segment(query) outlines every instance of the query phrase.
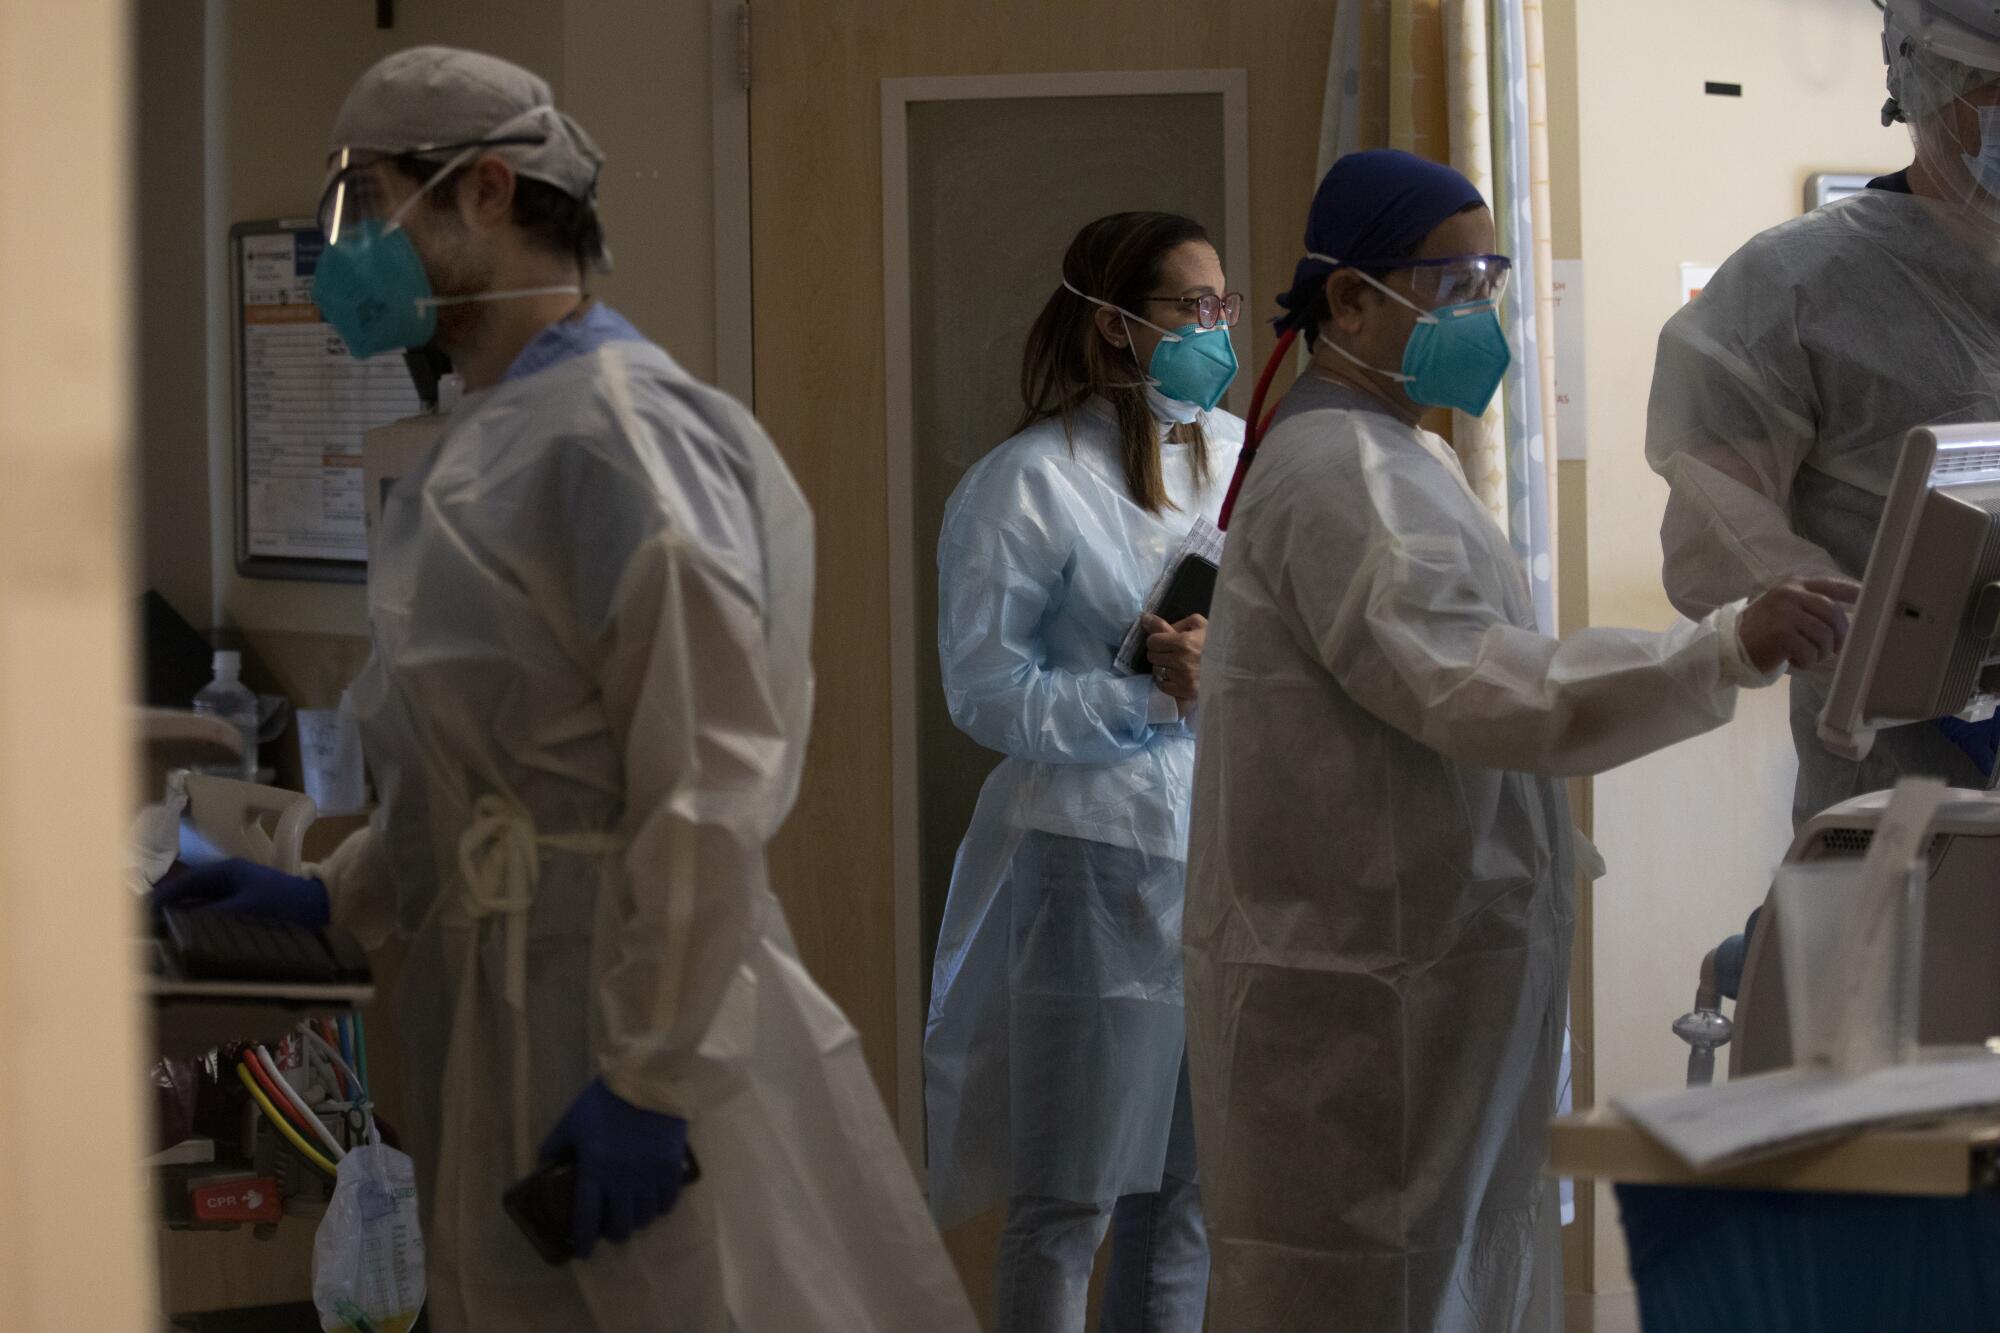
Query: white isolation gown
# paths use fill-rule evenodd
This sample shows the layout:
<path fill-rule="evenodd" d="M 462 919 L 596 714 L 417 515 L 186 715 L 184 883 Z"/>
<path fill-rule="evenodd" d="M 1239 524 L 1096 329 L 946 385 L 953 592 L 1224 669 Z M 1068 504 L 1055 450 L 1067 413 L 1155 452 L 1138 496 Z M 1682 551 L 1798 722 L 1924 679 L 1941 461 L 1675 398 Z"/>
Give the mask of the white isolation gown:
<path fill-rule="evenodd" d="M 1665 588 L 1676 606 L 1692 618 L 1793 575 L 1862 577 L 1903 440 L 1911 427 L 2000 420 L 2000 235 L 1939 202 L 1873 188 L 1766 231 L 1743 246 L 1665 327 L 1659 345 L 1647 424 L 1647 460 L 1673 486 L 1662 528 Z M 1831 670 L 1795 675 L 1791 693 L 1792 731 L 1799 760 L 1795 823 L 1854 795 L 1893 787 L 1904 774 L 1935 775 L 1967 789 L 1992 785 L 1971 760 L 1930 723 L 1881 731 L 1867 760 L 1857 763 L 1831 754 L 1818 739 L 1816 725 L 1831 683 Z"/>
<path fill-rule="evenodd" d="M 1531 1303 L 1560 1321 L 1554 1182 L 1539 1178 L 1557 1091 L 1572 928 L 1573 831 L 1562 777 L 1604 770 L 1727 721 L 1745 667 L 1736 638 L 1737 606 L 1663 634 L 1594 627 L 1557 640 L 1538 634 L 1529 591 L 1507 539 L 1469 489 L 1447 444 L 1392 417 L 1364 395 L 1310 374 L 1291 390 L 1243 490 L 1228 538 L 1206 651 L 1185 922 L 1188 1055 L 1212 1258 L 1210 1327 L 1229 1330 L 1508 1331 L 1524 1326 Z"/>
<path fill-rule="evenodd" d="M 1220 411 L 1201 417 L 1210 459 L 1206 484 L 1197 483 L 1188 445 L 1162 443 L 1162 472 L 1173 506 L 1153 515 L 1131 499 L 1111 408 L 1095 399 L 1073 416 L 1070 438 L 1055 418 L 1036 424 L 998 446 L 963 477 L 947 508 L 939 547 L 941 676 L 953 718 L 973 739 L 1005 756 L 987 780 L 956 860 L 936 956 L 925 1046 L 931 1205 L 947 1225 L 1018 1194 L 1093 1203 L 1160 1189 L 1163 1170 L 1192 1180 L 1194 1161 L 1168 1162 L 1184 1048 L 1180 931 L 1194 733 L 1149 678 L 1113 671 L 1117 649 L 1198 516 L 1214 521 L 1241 443 L 1242 422 Z"/>
<path fill-rule="evenodd" d="M 409 1139 L 421 1174 L 433 1323 L 444 1333 L 520 1330 L 719 1331 L 974 1329 L 973 1318 L 893 1134 L 852 1027 L 801 966 L 766 875 L 765 847 L 794 803 L 811 711 L 812 516 L 777 452 L 744 408 L 698 382 L 600 306 L 534 341 L 501 384 L 464 400 L 437 447 L 390 492 L 369 589 L 374 658 L 353 692 L 383 803 L 373 821 L 325 865 L 336 918 L 372 941 L 398 931 L 409 944 L 398 1000 L 409 1071 Z M 499 1206 L 570 1102 L 597 1076 L 628 1102 L 685 1116 L 703 1174 L 665 1219 L 582 1262 L 546 1267 Z"/>

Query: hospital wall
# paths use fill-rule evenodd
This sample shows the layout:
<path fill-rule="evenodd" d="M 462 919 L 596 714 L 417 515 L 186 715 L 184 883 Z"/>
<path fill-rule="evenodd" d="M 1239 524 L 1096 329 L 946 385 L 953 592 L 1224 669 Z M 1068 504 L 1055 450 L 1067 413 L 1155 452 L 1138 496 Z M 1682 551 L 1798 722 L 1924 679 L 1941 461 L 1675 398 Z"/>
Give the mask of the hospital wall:
<path fill-rule="evenodd" d="M 1879 13 L 1865 0 L 1689 0 L 1665 7 L 1608 0 L 1550 0 L 1554 176 L 1575 181 L 1573 210 L 1558 191 L 1556 255 L 1584 259 L 1588 462 L 1565 464 L 1565 484 L 1582 484 L 1588 512 L 1584 534 L 1565 533 L 1567 552 L 1585 551 L 1582 599 L 1590 624 L 1665 627 L 1675 618 L 1661 588 L 1657 529 L 1668 491 L 1643 460 L 1645 413 L 1659 328 L 1678 307 L 1681 262 L 1718 263 L 1754 233 L 1799 214 L 1807 176 L 1820 171 L 1884 171 L 1908 165 L 1908 136 L 1878 124 L 1884 92 Z M 1591 948 L 1589 1026 L 1597 1101 L 1684 1080 L 1686 1051 L 1668 1024 L 1691 1005 L 1699 961 L 1759 904 L 1788 841 L 1793 760 L 1782 687 L 1743 695 L 1733 725 L 1597 778 L 1587 798 L 1593 833 L 1610 869 L 1590 897 L 1580 949 Z M 1609 1189 L 1598 1199 L 1593 1289 L 1616 1290 L 1630 1282 Z M 1709 81 L 1742 85 L 1741 98 L 1707 95 Z"/>

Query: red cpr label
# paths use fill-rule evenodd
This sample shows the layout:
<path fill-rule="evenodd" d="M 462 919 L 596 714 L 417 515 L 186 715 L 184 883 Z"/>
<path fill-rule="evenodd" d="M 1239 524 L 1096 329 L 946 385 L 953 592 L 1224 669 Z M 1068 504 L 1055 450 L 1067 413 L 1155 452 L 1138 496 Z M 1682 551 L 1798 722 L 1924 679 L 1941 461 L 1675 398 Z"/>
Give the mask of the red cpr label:
<path fill-rule="evenodd" d="M 195 1182 L 190 1185 L 192 1217 L 197 1221 L 226 1223 L 276 1223 L 282 1220 L 282 1201 L 275 1178 L 259 1176 Z"/>

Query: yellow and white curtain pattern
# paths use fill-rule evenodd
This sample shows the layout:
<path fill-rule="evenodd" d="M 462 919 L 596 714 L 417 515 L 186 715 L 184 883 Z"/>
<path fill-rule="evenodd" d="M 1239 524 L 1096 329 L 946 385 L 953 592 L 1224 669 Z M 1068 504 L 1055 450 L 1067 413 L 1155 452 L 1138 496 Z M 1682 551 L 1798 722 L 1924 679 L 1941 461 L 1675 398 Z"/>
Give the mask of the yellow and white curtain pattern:
<path fill-rule="evenodd" d="M 1514 257 L 1515 273 L 1500 314 L 1517 358 L 1496 400 L 1483 419 L 1454 414 L 1453 439 L 1471 486 L 1509 535 L 1527 573 L 1543 630 L 1555 630 L 1555 423 L 1552 268 L 1541 0 L 1340 0 L 1336 13 L 1320 146 L 1321 173 L 1341 154 L 1386 145 L 1451 163 L 1493 203 L 1501 251 Z"/>

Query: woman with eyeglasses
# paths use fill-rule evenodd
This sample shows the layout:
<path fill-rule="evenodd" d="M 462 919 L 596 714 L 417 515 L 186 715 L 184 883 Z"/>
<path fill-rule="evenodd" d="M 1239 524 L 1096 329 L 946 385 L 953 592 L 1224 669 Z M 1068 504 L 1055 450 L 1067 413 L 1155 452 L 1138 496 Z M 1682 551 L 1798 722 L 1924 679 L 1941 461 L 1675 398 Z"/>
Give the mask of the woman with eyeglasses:
<path fill-rule="evenodd" d="M 1314 198 L 1276 357 L 1300 334 L 1313 354 L 1260 445 L 1246 449 L 1213 610 L 1192 821 L 1186 936 L 1189 1055 L 1204 1195 L 1214 1243 L 1210 1327 L 1241 1333 L 1305 1327 L 1391 1333 L 1562 1327 L 1554 1183 L 1540 1178 L 1558 1081 L 1572 926 L 1573 839 L 1564 778 L 1608 769 L 1727 722 L 1739 687 L 1772 684 L 1788 664 L 1809 667 L 1839 648 L 1847 585 L 1791 582 L 1664 633 L 1593 627 L 1556 639 L 1539 632 L 1527 581 L 1507 536 L 1468 486 L 1450 446 L 1422 425 L 1431 408 L 1485 412 L 1511 357 L 1496 310 L 1509 273 L 1484 199 L 1457 171 L 1399 152 L 1367 152 L 1336 162 Z"/>
<path fill-rule="evenodd" d="M 987 781 L 957 858 L 936 958 L 925 1051 L 933 1213 L 947 1226 L 1005 1201 L 996 1327 L 1004 1333 L 1081 1333 L 1093 1256 L 1109 1230 L 1113 1245 L 1101 1328 L 1194 1333 L 1202 1324 L 1208 1260 L 1187 1101 L 1180 953 L 1186 826 L 1206 618 L 1195 613 L 1172 625 L 1143 615 L 1196 523 L 1215 520 L 1242 438 L 1243 424 L 1217 407 L 1237 368 L 1229 330 L 1240 312 L 1208 235 L 1193 220 L 1162 213 L 1123 213 L 1091 222 L 1070 243 L 1057 284 L 1028 335 L 1022 377 L 1024 411 L 1017 432 L 967 472 L 948 504 L 940 542 L 940 659 L 950 713 L 964 732 L 1005 757 Z M 1140 622 L 1150 669 L 1137 675 L 1113 665 L 1133 625 Z"/>

